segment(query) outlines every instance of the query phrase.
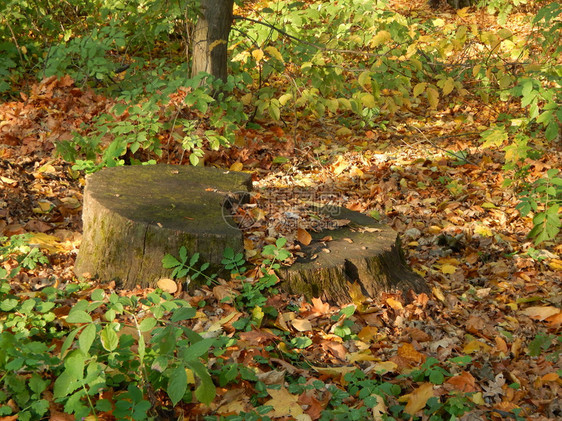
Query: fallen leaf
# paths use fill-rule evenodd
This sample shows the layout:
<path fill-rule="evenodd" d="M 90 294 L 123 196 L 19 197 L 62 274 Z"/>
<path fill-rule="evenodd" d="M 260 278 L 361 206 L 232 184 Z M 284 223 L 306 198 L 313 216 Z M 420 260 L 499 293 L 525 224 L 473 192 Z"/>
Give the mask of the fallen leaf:
<path fill-rule="evenodd" d="M 173 280 L 169 278 L 162 278 L 157 281 L 157 286 L 165 292 L 172 294 L 174 294 L 178 289 L 177 283 Z"/>
<path fill-rule="evenodd" d="M 441 272 L 444 274 L 452 274 L 456 272 L 457 269 L 458 268 L 450 264 L 446 264 L 441 266 Z"/>
<path fill-rule="evenodd" d="M 310 234 L 305 230 L 301 228 L 298 228 L 297 233 L 297 240 L 305 246 L 310 244 L 312 240 L 312 238 Z"/>
<path fill-rule="evenodd" d="M 544 320 L 561 312 L 559 308 L 551 306 L 545 306 L 543 307 L 538 306 L 530 307 L 520 312 L 528 316 L 533 319 L 541 321 Z"/>
<path fill-rule="evenodd" d="M 306 319 L 295 319 L 291 321 L 291 323 L 296 330 L 300 332 L 308 331 L 312 331 L 312 326 L 310 321 Z"/>
<path fill-rule="evenodd" d="M 395 362 L 391 361 L 383 361 L 385 362 L 381 362 L 375 363 L 372 367 L 372 371 L 373 371 L 378 374 L 384 374 L 388 372 L 392 372 L 397 370 L 398 366 Z"/>
<path fill-rule="evenodd" d="M 417 363 L 421 363 L 425 360 L 425 356 L 419 352 L 414 348 L 412 344 L 408 343 L 404 343 L 403 345 L 398 348 L 398 355 L 410 361 Z"/>
<path fill-rule="evenodd" d="M 376 421 L 382 421 L 384 418 L 385 420 L 384 415 L 388 413 L 387 408 L 385 403 L 383 397 L 375 393 L 374 392 L 371 396 L 375 399 L 377 403 L 372 407 L 373 420 Z"/>
<path fill-rule="evenodd" d="M 561 377 L 555 372 L 550 372 L 552 373 L 548 373 L 542 376 L 541 379 L 543 381 L 556 381 Z"/>
<path fill-rule="evenodd" d="M 467 343 L 463 349 L 463 353 L 468 354 L 470 354 L 481 350 L 486 352 L 490 352 L 491 348 L 491 347 L 483 342 L 476 339 L 473 339 Z"/>
<path fill-rule="evenodd" d="M 409 394 L 408 401 L 403 411 L 413 416 L 424 407 L 429 399 L 434 396 L 433 389 L 433 385 L 430 383 L 424 383 L 418 388 Z"/>
<path fill-rule="evenodd" d="M 454 387 L 454 389 L 465 393 L 476 392 L 477 390 L 476 383 L 476 379 L 468 372 L 464 371 L 459 374 L 455 376 L 448 379 L 446 383 Z"/>
<path fill-rule="evenodd" d="M 395 299 L 391 297 L 390 297 L 386 299 L 386 303 L 392 308 L 395 310 L 402 310 L 403 308 L 403 307 L 402 303 Z"/>
<path fill-rule="evenodd" d="M 243 164 L 241 162 L 237 161 L 230 166 L 229 170 L 234 171 L 242 171 L 243 169 Z"/>
<path fill-rule="evenodd" d="M 320 315 L 328 314 L 330 311 L 330 306 L 328 303 L 324 303 L 320 298 L 312 298 L 311 300 L 313 305 L 311 309 L 314 313 L 316 313 Z"/>
<path fill-rule="evenodd" d="M 290 393 L 284 388 L 279 389 L 267 389 L 271 399 L 265 402 L 264 405 L 273 407 L 273 411 L 268 413 L 271 417 L 284 417 L 288 416 L 297 417 L 304 415 L 303 409 L 298 402 L 298 396 Z"/>

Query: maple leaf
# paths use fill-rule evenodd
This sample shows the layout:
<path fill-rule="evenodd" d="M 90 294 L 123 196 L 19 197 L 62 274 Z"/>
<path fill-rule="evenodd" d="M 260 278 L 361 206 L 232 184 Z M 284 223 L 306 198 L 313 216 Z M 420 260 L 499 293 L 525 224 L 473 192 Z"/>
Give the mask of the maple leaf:
<path fill-rule="evenodd" d="M 264 405 L 273 407 L 273 411 L 270 413 L 272 417 L 281 417 L 288 416 L 299 417 L 299 419 L 303 419 L 304 411 L 298 402 L 299 396 L 289 393 L 284 387 L 278 390 L 272 389 L 268 389 L 268 392 L 271 397 L 271 399 L 265 402 Z"/>

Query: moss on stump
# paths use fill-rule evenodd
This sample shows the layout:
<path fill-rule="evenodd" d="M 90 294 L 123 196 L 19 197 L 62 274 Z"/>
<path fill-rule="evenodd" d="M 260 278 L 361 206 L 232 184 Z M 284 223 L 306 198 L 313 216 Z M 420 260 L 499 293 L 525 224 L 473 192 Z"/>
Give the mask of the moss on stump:
<path fill-rule="evenodd" d="M 345 220 L 348 225 L 332 230 L 324 230 L 312 234 L 312 241 L 309 245 L 300 247 L 303 253 L 291 267 L 281 270 L 282 287 L 291 293 L 302 294 L 309 298 L 318 297 L 335 304 L 344 304 L 352 301 L 352 285 L 357 284 L 364 296 L 373 298 L 383 291 L 401 291 L 406 295 L 411 291 L 418 293 L 430 291 L 425 281 L 408 267 L 402 252 L 398 235 L 394 230 L 361 213 L 338 207 L 325 207 L 323 211 L 329 213 L 334 220 Z M 321 240 L 331 236 L 331 240 Z"/>
<path fill-rule="evenodd" d="M 223 252 L 226 247 L 231 247 L 237 252 L 243 251 L 243 233 L 234 226 L 223 206 L 230 192 L 249 192 L 251 188 L 251 175 L 206 167 L 190 167 L 167 165 L 133 166 L 110 168 L 88 176 L 84 195 L 83 218 L 83 237 L 75 267 L 75 273 L 80 276 L 86 273 L 104 280 L 116 280 L 121 287 L 154 286 L 158 279 L 170 275 L 170 270 L 162 268 L 162 258 L 169 253 L 177 257 L 180 246 L 185 246 L 189 254 L 200 253 L 202 261 L 210 262 L 212 270 L 219 270 Z"/>

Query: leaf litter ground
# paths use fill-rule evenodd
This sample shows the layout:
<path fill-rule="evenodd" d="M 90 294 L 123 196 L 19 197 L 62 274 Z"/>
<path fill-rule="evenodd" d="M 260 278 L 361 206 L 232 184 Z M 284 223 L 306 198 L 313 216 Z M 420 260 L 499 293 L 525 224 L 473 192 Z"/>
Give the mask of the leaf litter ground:
<path fill-rule="evenodd" d="M 374 130 L 338 137 L 328 122 L 290 121 L 283 127 L 261 121 L 261 129 L 240 129 L 237 144 L 230 149 L 206 154 L 206 164 L 253 172 L 256 192 L 251 203 L 236 210 L 244 222 L 246 254 L 251 261 L 262 247 L 281 236 L 287 237 L 290 250 L 297 254 L 308 233 L 322 225 L 314 211 L 314 203 L 334 204 L 370 214 L 400 232 L 409 264 L 430 284 L 432 296 L 422 294 L 409 303 L 393 293 L 369 300 L 358 291 L 354 293 L 355 312 L 349 318 L 339 309 L 317 299 L 310 301 L 283 293 L 270 297 L 266 304 L 277 309 L 280 315 L 247 332 L 237 331 L 231 324 L 250 315 L 225 299 L 241 288 L 238 281 L 228 279 L 192 292 L 178 290 L 175 294 L 196 306 L 205 301 L 191 327 L 202 333 L 218 323 L 226 334 L 238 336 L 238 342 L 221 357 L 226 361 L 253 368 L 259 380 L 268 385 L 279 385 L 260 395 L 252 382 L 241 380 L 238 384 L 218 389 L 218 396 L 210 407 L 194 404 L 175 407 L 176 414 L 193 419 L 210 413 L 225 415 L 251 411 L 256 404 L 274 406 L 269 416 L 279 419 L 318 419 L 334 397 L 326 388 L 312 387 L 318 381 L 349 390 L 354 380 L 345 375 L 359 369 L 368 378 L 401 386 L 402 394 L 394 399 L 416 413 L 433 397 L 469 392 L 475 406 L 466 419 L 504 419 L 516 408 L 522 408 L 522 415 L 534 419 L 558 419 L 562 416 L 560 351 L 562 246 L 538 250 L 525 238 L 532 221 L 520 218 L 515 208 L 517 197 L 503 187 L 502 152 L 479 148 L 477 126 L 486 125 L 490 111 L 477 102 L 465 104 L 463 110 L 470 118 L 460 120 L 453 112 L 441 114 L 422 109 L 394 116 L 386 131 Z M 49 256 L 50 265 L 20 273 L 15 280 L 16 290 L 27 294 L 48 286 L 76 282 L 71 270 L 80 240 L 80 216 L 84 177 L 53 156 L 54 141 L 69 139 L 73 130 L 110 106 L 111 101 L 76 87 L 70 78 L 45 80 L 20 101 L 0 104 L 0 234 L 6 236 L 25 233 Z M 554 149 L 534 164 L 536 171 L 560 165 L 559 150 Z M 358 394 L 345 398 L 349 408 L 360 408 L 365 404 Z M 389 409 L 381 400 L 370 411 L 375 420 Z M 176 163 L 177 151 L 169 150 L 163 162 Z M 119 293 L 145 296 L 149 291 L 141 288 Z M 420 369 L 425 366 L 422 378 L 400 376 Z M 114 289 L 113 283 L 92 283 L 92 288 Z M 471 356 L 470 364 L 452 364 L 455 358 Z M 52 419 L 65 418 L 53 403 Z M 440 382 L 438 367 L 450 373 Z M 73 306 L 71 300 L 62 308 L 60 317 Z M 162 406 L 170 405 L 165 395 L 160 396 Z"/>

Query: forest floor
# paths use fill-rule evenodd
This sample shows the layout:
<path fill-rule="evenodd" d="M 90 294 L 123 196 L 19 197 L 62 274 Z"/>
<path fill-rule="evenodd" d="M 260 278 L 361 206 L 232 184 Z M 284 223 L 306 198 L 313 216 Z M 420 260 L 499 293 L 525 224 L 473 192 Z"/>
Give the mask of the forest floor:
<path fill-rule="evenodd" d="M 521 408 L 520 417 L 550 420 L 562 418 L 562 332 L 562 246 L 555 243 L 539 248 L 525 237 L 533 225 L 530 218 L 521 218 L 515 208 L 519 198 L 504 186 L 503 151 L 482 148 L 478 134 L 499 111 L 474 100 L 446 112 L 417 109 L 393 116 L 383 128 L 337 136 L 331 121 L 291 120 L 288 115 L 284 125 L 261 121 L 260 128 L 240 130 L 234 147 L 206 154 L 206 164 L 253 173 L 258 199 L 249 210 L 256 223 L 246 234 L 246 252 L 250 261 L 256 250 L 282 236 L 288 239 L 289 250 L 298 250 L 296 227 L 285 224 L 289 213 L 307 213 L 299 204 L 301 192 L 371 215 L 399 231 L 408 263 L 430 286 L 432 294 L 419 296 L 409 305 L 397 294 L 383 294 L 374 300 L 357 295 L 349 334 L 335 335 L 336 328 L 347 326 L 339 309 L 317 299 L 310 302 L 282 292 L 268 298 L 267 304 L 277 309 L 280 316 L 256 329 L 238 333 L 231 323 L 248 316 L 252 309 L 240 310 L 221 299 L 240 288 L 237 280 L 224 280 L 217 286 L 203 287 L 194 293 L 178 291 L 176 295 L 196 304 L 204 301 L 195 329 L 201 331 L 220 321 L 225 332 L 240 338 L 223 358 L 254 368 L 261 382 L 282 385 L 261 395 L 249 380 L 217 390 L 218 396 L 209 408 L 200 404 L 186 404 L 175 409 L 189 420 L 209 413 L 225 415 L 251 411 L 257 403 L 275 406 L 269 416 L 281 419 L 319 419 L 333 397 L 324 390 L 294 386 L 319 381 L 348 389 L 359 380 L 345 375 L 356 369 L 402 387 L 403 394 L 395 399 L 420 411 L 431 397 L 468 393 L 469 419 L 515 419 L 514 409 Z M 56 140 L 70 140 L 72 132 L 112 105 L 112 100 L 75 85 L 70 78 L 44 80 L 19 100 L 0 104 L 0 237 L 28 233 L 49 259 L 49 264 L 21 272 L 14 280 L 18 292 L 36 292 L 47 286 L 77 282 L 72 271 L 81 236 L 81 207 L 85 177 L 53 154 Z M 553 147 L 532 165 L 532 172 L 560 166 L 560 147 Z M 177 165 L 181 152 L 170 146 L 158 161 Z M 308 345 L 289 350 L 286 344 L 299 337 L 309 337 Z M 379 402 L 371 412 L 378 420 L 391 406 Z M 351 395 L 344 402 L 350 408 L 362 407 L 361 398 Z M 312 222 L 303 216 L 300 227 L 310 231 Z M 112 289 L 114 285 L 93 283 L 91 288 Z M 144 295 L 148 291 L 140 289 L 126 293 Z M 165 395 L 159 397 L 163 406 L 168 405 Z"/>

